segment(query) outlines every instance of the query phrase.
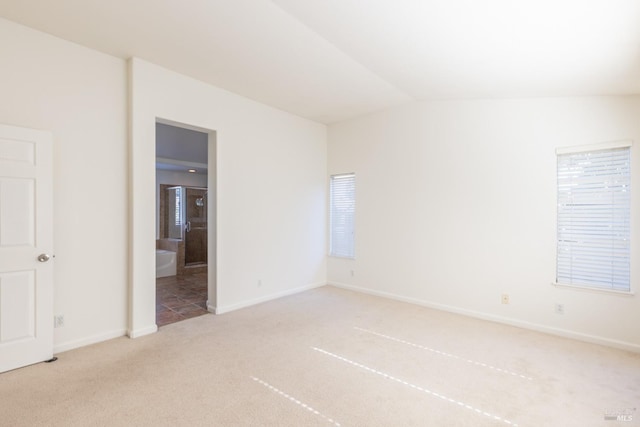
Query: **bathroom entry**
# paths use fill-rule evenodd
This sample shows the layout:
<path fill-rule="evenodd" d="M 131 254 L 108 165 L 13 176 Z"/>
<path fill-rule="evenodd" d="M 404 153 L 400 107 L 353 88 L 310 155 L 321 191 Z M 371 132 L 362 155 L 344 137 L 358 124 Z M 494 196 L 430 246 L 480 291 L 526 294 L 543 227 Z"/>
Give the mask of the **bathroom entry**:
<path fill-rule="evenodd" d="M 156 126 L 156 315 L 156 324 L 161 327 L 170 323 L 205 314 L 215 306 L 216 247 L 215 218 L 216 209 L 215 152 L 216 146 L 215 131 L 206 131 L 158 119 Z"/>

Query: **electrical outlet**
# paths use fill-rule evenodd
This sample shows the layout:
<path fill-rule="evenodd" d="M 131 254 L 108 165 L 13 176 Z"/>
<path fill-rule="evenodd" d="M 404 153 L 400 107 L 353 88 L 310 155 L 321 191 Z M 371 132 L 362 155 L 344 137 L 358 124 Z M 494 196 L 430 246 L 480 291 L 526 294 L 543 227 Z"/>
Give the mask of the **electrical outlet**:
<path fill-rule="evenodd" d="M 558 314 L 563 315 L 564 313 L 564 305 L 562 304 L 556 304 L 555 307 L 555 313 Z"/>
<path fill-rule="evenodd" d="M 262 285 L 262 280 L 258 280 L 257 285 L 257 287 L 261 287 Z"/>
<path fill-rule="evenodd" d="M 64 315 L 58 315 L 54 316 L 54 328 L 56 328 L 63 327 L 65 322 L 64 317 Z"/>
<path fill-rule="evenodd" d="M 351 272 L 350 273 L 351 277 L 354 277 L 355 273 L 353 269 L 349 271 Z"/>
<path fill-rule="evenodd" d="M 501 300 L 502 304 L 509 304 L 510 300 L 509 299 L 509 294 L 502 294 L 502 296 Z"/>

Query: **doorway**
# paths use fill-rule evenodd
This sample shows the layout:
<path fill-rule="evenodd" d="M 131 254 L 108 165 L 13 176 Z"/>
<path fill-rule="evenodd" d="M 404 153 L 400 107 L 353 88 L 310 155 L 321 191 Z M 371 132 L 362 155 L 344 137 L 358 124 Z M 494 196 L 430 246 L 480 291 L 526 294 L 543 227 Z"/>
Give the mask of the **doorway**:
<path fill-rule="evenodd" d="M 156 126 L 156 322 L 157 327 L 205 314 L 209 311 L 215 296 L 215 250 L 210 252 L 209 247 L 215 245 L 215 162 L 209 162 L 211 158 L 215 159 L 215 133 L 157 119 Z"/>

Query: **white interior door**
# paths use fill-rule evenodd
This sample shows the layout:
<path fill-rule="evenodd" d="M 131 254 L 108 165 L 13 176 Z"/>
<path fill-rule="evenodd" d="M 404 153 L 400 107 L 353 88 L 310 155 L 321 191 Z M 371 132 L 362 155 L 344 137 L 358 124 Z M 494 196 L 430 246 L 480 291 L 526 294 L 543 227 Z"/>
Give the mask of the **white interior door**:
<path fill-rule="evenodd" d="M 0 373 L 9 370 L 50 359 L 53 354 L 53 254 L 52 138 L 49 132 L 0 125 Z"/>

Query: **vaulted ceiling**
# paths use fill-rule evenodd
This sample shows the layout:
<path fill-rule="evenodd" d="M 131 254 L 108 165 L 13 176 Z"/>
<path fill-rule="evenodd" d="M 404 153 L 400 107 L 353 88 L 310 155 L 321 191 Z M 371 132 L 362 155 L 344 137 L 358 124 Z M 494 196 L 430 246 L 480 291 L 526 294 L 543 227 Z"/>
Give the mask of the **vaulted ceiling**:
<path fill-rule="evenodd" d="M 640 0 L 180 0 L 0 0 L 0 15 L 5 18 L 121 58 L 135 56 L 258 101 L 319 122 L 330 123 L 415 100 L 463 98 L 485 98 L 640 94 Z"/>

